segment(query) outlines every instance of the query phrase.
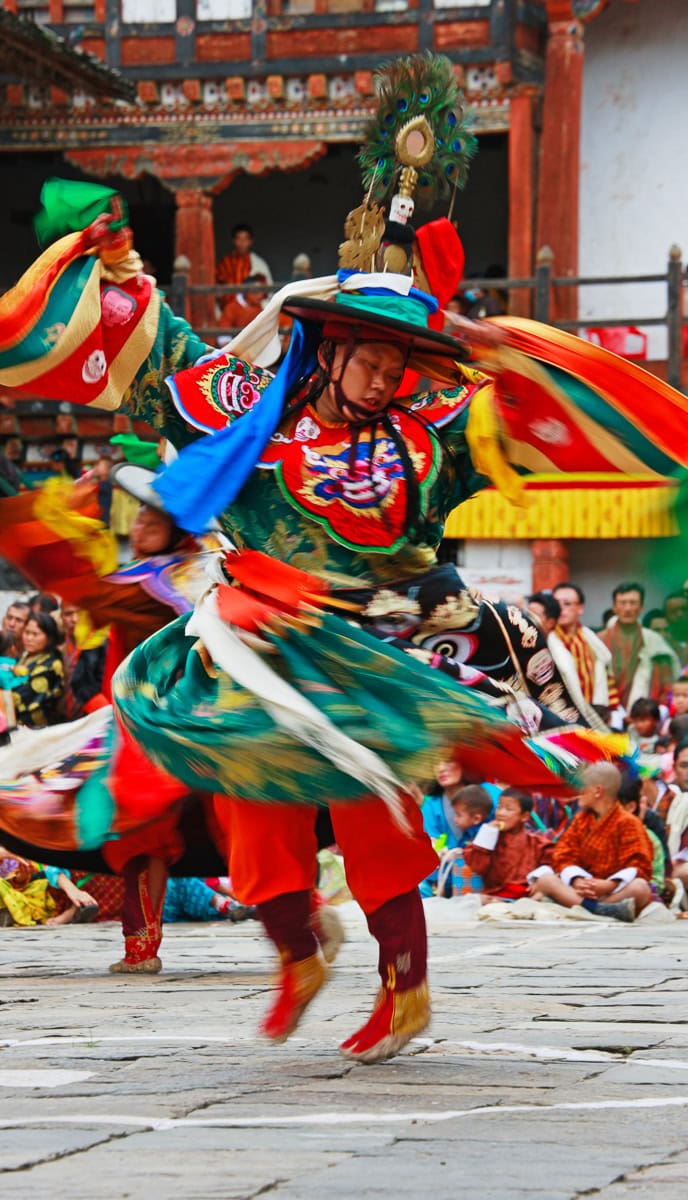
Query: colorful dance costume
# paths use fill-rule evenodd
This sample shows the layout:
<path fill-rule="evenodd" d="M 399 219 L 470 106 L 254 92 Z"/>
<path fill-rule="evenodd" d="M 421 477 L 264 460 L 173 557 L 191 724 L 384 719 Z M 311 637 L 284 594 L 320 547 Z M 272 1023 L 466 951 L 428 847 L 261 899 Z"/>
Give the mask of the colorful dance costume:
<path fill-rule="evenodd" d="M 551 791 L 555 779 L 548 766 L 479 689 L 534 699 L 567 721 L 576 715 L 534 623 L 517 609 L 474 600 L 452 567 L 437 566 L 436 552 L 448 512 L 491 479 L 513 497 L 520 489 L 510 462 L 521 462 L 500 426 L 520 417 L 498 401 L 486 377 L 457 362 L 462 344 L 433 330 L 438 303 L 422 286 L 417 257 L 425 239 L 409 225 L 414 188 L 433 201 L 441 185 L 461 180 L 471 142 L 463 127 L 463 109 L 447 59 L 415 59 L 397 64 L 383 79 L 378 121 L 370 137 L 366 201 L 349 216 L 339 275 L 294 285 L 276 297 L 223 355 L 196 362 L 206 349 L 182 320 L 174 317 L 135 268 L 123 228 L 111 237 L 112 196 L 93 225 L 45 252 L 40 286 L 72 270 L 80 279 L 76 312 L 89 315 L 91 333 L 85 344 L 72 320 L 52 347 L 42 309 L 31 308 L 36 273 L 14 289 L 15 342 L 0 337 L 0 382 L 113 408 L 128 386 L 125 408 L 166 434 L 182 452 L 155 487 L 180 527 L 198 531 L 215 515 L 238 549 L 225 563 L 226 577 L 202 600 L 190 622 L 182 617 L 134 650 L 113 679 L 114 701 L 123 727 L 170 776 L 218 794 L 217 811 L 230 836 L 230 873 L 240 901 L 256 905 L 282 960 L 278 995 L 262 1029 L 276 1041 L 288 1036 L 327 975 L 312 926 L 310 895 L 315 867 L 312 804 L 329 802 L 351 889 L 378 943 L 381 986 L 370 1020 L 340 1047 L 346 1056 L 370 1063 L 393 1055 L 429 1022 L 425 923 L 417 886 L 437 864 L 418 811 L 404 791 L 403 781 L 428 776 L 435 758 L 457 751 L 467 768 L 488 756 L 493 774 L 522 785 Z M 447 392 L 356 409 L 350 394 L 351 361 L 367 343 L 395 347 L 408 370 L 449 383 Z M 272 335 L 280 310 L 295 320 L 290 349 L 273 380 L 250 362 Z M 508 371 L 516 393 L 535 373 L 513 352 Z M 42 348 L 29 344 L 16 316 L 44 334 Z M 402 175 L 386 222 L 380 206 L 398 172 Z M 544 367 L 537 376 L 540 405 L 551 402 Z M 455 234 L 448 222 L 438 223 L 448 243 Z M 172 373 L 173 404 L 161 378 Z M 323 396 L 338 409 L 323 416 Z"/>

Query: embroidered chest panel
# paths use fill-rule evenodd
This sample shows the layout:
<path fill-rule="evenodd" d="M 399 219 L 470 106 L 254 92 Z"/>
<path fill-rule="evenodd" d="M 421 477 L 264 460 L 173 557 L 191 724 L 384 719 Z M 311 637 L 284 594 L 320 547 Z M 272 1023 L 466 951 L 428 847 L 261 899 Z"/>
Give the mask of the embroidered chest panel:
<path fill-rule="evenodd" d="M 401 455 L 393 439 L 381 427 L 359 429 L 354 451 L 351 440 L 357 436 L 347 426 L 325 425 L 310 406 L 284 421 L 263 452 L 256 467 L 273 471 L 283 499 L 304 517 L 319 524 L 330 538 L 351 550 L 394 554 L 407 540 L 404 529 L 408 498 L 408 487 Z M 271 378 L 270 373 L 225 353 L 209 355 L 168 381 L 179 414 L 196 428 L 210 433 L 251 412 Z M 438 430 L 456 418 L 467 403 L 473 388 L 469 385 L 404 401 L 389 414 L 406 448 L 418 481 L 421 522 L 427 515 L 442 463 L 442 446 Z"/>
<path fill-rule="evenodd" d="M 270 441 L 258 465 L 275 471 L 281 492 L 293 507 L 325 528 L 330 537 L 352 549 L 394 553 L 406 539 L 404 532 L 408 487 L 401 456 L 395 442 L 383 429 L 362 428 L 352 440 L 352 431 L 345 426 L 324 425 L 313 410 L 307 409 L 283 425 Z M 441 460 L 441 445 L 434 431 L 403 412 L 394 412 L 392 421 L 403 439 L 418 480 L 421 499 L 421 514 L 425 513 L 427 492 L 436 480 Z"/>

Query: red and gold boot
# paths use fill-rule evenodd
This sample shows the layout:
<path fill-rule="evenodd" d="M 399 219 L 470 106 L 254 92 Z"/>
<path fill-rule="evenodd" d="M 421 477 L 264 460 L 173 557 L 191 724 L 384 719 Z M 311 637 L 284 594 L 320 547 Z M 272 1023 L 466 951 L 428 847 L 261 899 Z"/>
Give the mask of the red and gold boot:
<path fill-rule="evenodd" d="M 151 860 L 148 856 L 138 856 L 127 863 L 122 872 L 124 880 L 124 899 L 122 911 L 122 927 L 125 943 L 125 957 L 109 966 L 109 972 L 121 974 L 158 974 L 162 966 L 158 953 L 162 938 L 161 914 L 164 902 L 166 879 L 166 869 L 160 859 Z"/>
<path fill-rule="evenodd" d="M 327 979 L 328 973 L 326 963 L 319 952 L 297 962 L 283 959 L 281 964 L 276 998 L 259 1027 L 259 1034 L 277 1043 L 286 1041 L 296 1028 L 307 1006 L 317 994 Z"/>
<path fill-rule="evenodd" d="M 367 917 L 369 929 L 379 943 L 379 969 L 382 982 L 371 1016 L 362 1028 L 340 1045 L 340 1052 L 344 1057 L 367 1064 L 383 1061 L 396 1055 L 409 1041 L 427 1028 L 431 1018 L 431 1004 L 426 975 L 427 965 L 427 941 L 424 912 L 418 890 L 391 899 Z"/>
<path fill-rule="evenodd" d="M 276 946 L 280 956 L 280 968 L 275 999 L 259 1028 L 259 1034 L 276 1042 L 284 1042 L 296 1028 L 307 1006 L 317 994 L 327 979 L 327 966 L 320 952 L 311 922 L 311 895 L 309 891 L 289 893 L 258 905 L 258 912 L 268 935 Z"/>

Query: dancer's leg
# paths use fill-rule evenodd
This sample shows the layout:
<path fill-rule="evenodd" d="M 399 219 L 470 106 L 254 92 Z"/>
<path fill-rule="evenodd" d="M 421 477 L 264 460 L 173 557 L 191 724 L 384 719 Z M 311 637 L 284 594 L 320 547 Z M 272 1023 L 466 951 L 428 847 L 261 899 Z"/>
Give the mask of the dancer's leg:
<path fill-rule="evenodd" d="M 125 974 L 158 973 L 162 965 L 158 953 L 162 937 L 162 924 L 161 919 L 167 876 L 167 866 L 161 859 L 145 855 L 141 855 L 128 861 L 122 871 L 125 887 L 124 903 L 122 913 L 122 926 L 125 943 L 125 957 L 109 966 L 110 972 Z"/>
<path fill-rule="evenodd" d="M 124 881 L 124 898 L 122 910 L 122 927 L 125 943 L 125 954 L 123 959 L 111 965 L 110 971 L 114 973 L 158 973 L 162 965 L 158 953 L 162 937 L 161 915 L 169 866 L 183 854 L 184 844 L 177 827 L 178 812 L 171 810 L 168 814 L 137 831 L 123 835 L 120 839 L 105 844 L 102 849 L 103 856 L 111 869 L 121 875 Z"/>
<path fill-rule="evenodd" d="M 378 941 L 381 985 L 371 1016 L 364 1026 L 341 1045 L 341 1052 L 347 1057 L 370 1063 L 390 1058 L 428 1025 L 431 1013 L 427 976 L 427 941 L 424 911 L 416 885 L 437 867 L 437 857 L 423 829 L 419 809 L 409 797 L 406 804 L 408 831 L 400 829 L 381 800 L 374 799 L 355 805 L 335 805 L 332 810 L 334 829 L 345 859 L 349 887 L 366 914 L 370 932 Z"/>
<path fill-rule="evenodd" d="M 225 833 L 229 851 L 229 872 L 235 896 L 245 905 L 256 905 L 261 920 L 280 957 L 278 985 L 274 1003 L 260 1026 L 260 1033 L 276 1041 L 284 1041 L 296 1027 L 305 1009 L 325 982 L 327 971 L 313 928 L 311 893 L 315 883 L 317 845 L 314 830 L 315 810 L 281 805 L 258 805 L 217 797 L 215 811 Z"/>

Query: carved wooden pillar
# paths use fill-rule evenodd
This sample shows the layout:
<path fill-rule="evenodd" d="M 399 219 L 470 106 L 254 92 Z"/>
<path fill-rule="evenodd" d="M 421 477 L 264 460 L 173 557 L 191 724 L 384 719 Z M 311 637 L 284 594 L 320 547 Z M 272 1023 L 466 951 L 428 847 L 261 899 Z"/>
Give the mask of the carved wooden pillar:
<path fill-rule="evenodd" d="M 190 261 L 189 284 L 212 285 L 215 281 L 215 240 L 211 196 L 198 187 L 186 187 L 176 185 L 174 191 L 177 206 L 175 236 L 175 257 L 184 256 Z M 215 313 L 215 301 L 213 296 L 192 296 L 190 303 L 190 317 L 192 325 L 198 330 L 217 324 Z"/>
<path fill-rule="evenodd" d="M 553 251 L 555 276 L 574 276 L 578 274 L 580 139 L 583 72 L 583 26 L 573 15 L 571 0 L 546 0 L 549 22 L 546 58 L 538 185 L 537 249 L 548 245 Z M 566 287 L 553 290 L 553 317 L 563 319 L 577 317 L 577 288 Z"/>
<path fill-rule="evenodd" d="M 533 591 L 550 590 L 559 583 L 569 579 L 568 549 L 566 543 L 557 539 L 538 539 L 531 542 L 532 562 L 532 581 Z"/>
<path fill-rule="evenodd" d="M 529 277 L 533 269 L 534 208 L 535 204 L 534 156 L 535 148 L 534 113 L 534 95 L 529 89 L 512 95 L 510 102 L 510 115 L 508 161 L 509 185 L 508 273 L 513 278 Z M 512 291 L 510 295 L 509 308 L 511 314 L 522 316 L 531 316 L 531 298 L 528 290 Z"/>

